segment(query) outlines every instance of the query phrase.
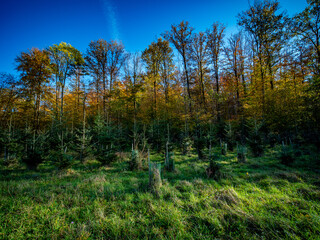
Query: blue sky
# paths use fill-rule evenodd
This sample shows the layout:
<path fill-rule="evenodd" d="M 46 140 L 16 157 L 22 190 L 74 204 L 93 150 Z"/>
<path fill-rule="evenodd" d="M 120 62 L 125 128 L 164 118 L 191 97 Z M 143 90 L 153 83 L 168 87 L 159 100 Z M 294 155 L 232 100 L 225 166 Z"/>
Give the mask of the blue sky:
<path fill-rule="evenodd" d="M 163 32 L 170 29 L 171 24 L 175 24 L 185 20 L 198 31 L 203 31 L 214 22 L 218 21 L 225 24 L 229 33 L 237 30 L 237 14 L 249 8 L 249 0 L 200 0 L 194 1 L 186 0 L 71 0 L 2 0 L 0 6 L 0 72 L 16 73 L 14 59 L 21 52 L 36 47 L 41 49 L 63 41 L 69 43 L 84 53 L 90 41 L 100 39 L 117 39 L 122 41 L 127 51 L 142 51 Z M 307 6 L 306 0 L 279 0 L 282 10 L 286 10 L 289 16 L 301 11 Z"/>

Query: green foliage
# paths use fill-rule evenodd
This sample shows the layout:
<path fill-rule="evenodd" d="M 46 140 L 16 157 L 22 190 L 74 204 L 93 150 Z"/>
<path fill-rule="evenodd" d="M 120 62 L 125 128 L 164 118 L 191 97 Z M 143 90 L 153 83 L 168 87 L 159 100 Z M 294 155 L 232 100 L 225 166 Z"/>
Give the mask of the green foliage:
<path fill-rule="evenodd" d="M 221 141 L 225 141 L 226 139 L 226 130 L 225 132 L 226 126 L 227 126 L 225 121 L 222 119 L 220 119 L 217 123 L 215 127 L 215 135 L 218 142 L 218 145 Z"/>
<path fill-rule="evenodd" d="M 232 126 L 231 122 L 230 122 L 225 125 L 225 133 L 226 143 L 227 145 L 229 150 L 232 151 L 233 151 L 234 147 L 236 143 L 235 142 L 235 134 L 233 129 Z"/>
<path fill-rule="evenodd" d="M 39 150 L 32 150 L 34 151 L 29 151 L 26 155 L 22 157 L 22 162 L 25 163 L 28 169 L 33 169 L 31 170 L 37 169 L 38 165 L 42 163 L 45 160 L 43 156 L 43 152 Z"/>
<path fill-rule="evenodd" d="M 65 150 L 61 149 L 60 151 L 55 150 L 51 150 L 49 153 L 48 160 L 52 162 L 54 166 L 61 170 L 70 168 L 73 164 L 73 156 L 68 153 L 67 152 L 67 148 L 63 149 Z"/>
<path fill-rule="evenodd" d="M 78 129 L 75 137 L 76 149 L 79 155 L 79 157 L 78 155 L 80 161 L 83 162 L 85 158 L 93 154 L 92 139 L 92 135 L 90 135 L 90 133 L 88 129 Z"/>
<path fill-rule="evenodd" d="M 293 145 L 287 145 L 283 144 L 282 147 L 280 155 L 280 157 L 279 157 L 282 164 L 286 165 L 290 165 L 291 164 L 295 161 L 294 154 L 294 150 Z"/>
<path fill-rule="evenodd" d="M 206 145 L 206 137 L 204 136 L 202 126 L 198 124 L 195 131 L 194 140 L 194 145 L 196 149 L 198 155 L 198 159 L 203 159 L 204 157 L 204 151 L 203 153 L 204 148 Z"/>
<path fill-rule="evenodd" d="M 104 165 L 109 165 L 114 162 L 116 162 L 118 158 L 117 157 L 115 150 L 111 148 L 112 149 L 105 149 L 104 151 L 100 151 L 100 153 L 97 157 L 97 160 L 101 162 Z"/>
<path fill-rule="evenodd" d="M 247 147 L 244 145 L 237 145 L 237 159 L 239 163 L 245 163 L 247 160 L 246 156 L 247 152 Z"/>
<path fill-rule="evenodd" d="M 98 160 L 104 164 L 109 164 L 115 161 L 116 161 L 117 158 L 115 154 L 117 140 L 115 128 L 106 124 L 101 115 L 98 115 L 95 119 L 93 128 L 91 132 L 92 132 L 92 142 L 94 143 L 92 147 L 94 151 L 96 157 L 97 156 Z"/>
<path fill-rule="evenodd" d="M 307 134 L 306 139 L 308 143 L 312 143 L 316 145 L 319 150 L 320 148 L 320 76 L 311 79 L 311 84 L 308 86 L 307 93 L 305 100 L 307 107 L 306 111 L 310 114 L 311 114 L 313 120 L 309 119 L 308 120 L 303 126 L 303 131 L 307 132 Z"/>
<path fill-rule="evenodd" d="M 55 44 L 49 47 L 48 49 L 48 53 L 52 61 L 52 69 L 53 73 L 57 76 L 62 86 L 63 85 L 64 86 L 66 78 L 71 75 L 72 75 L 74 70 L 73 67 L 77 65 L 80 65 L 84 63 L 84 60 L 79 50 L 78 50 L 69 44 L 65 43 L 66 42 L 62 42 L 59 44 Z"/>
<path fill-rule="evenodd" d="M 175 167 L 174 154 L 173 152 L 167 152 L 165 158 L 165 169 L 170 172 L 171 172 L 175 171 Z"/>
<path fill-rule="evenodd" d="M 5 145 L 4 161 L 4 165 L 8 166 L 15 163 L 18 163 L 21 157 L 23 151 L 23 147 L 15 140 L 17 139 L 11 139 L 11 141 Z"/>
<path fill-rule="evenodd" d="M 275 146 L 279 141 L 278 137 L 275 133 L 271 132 L 270 131 L 267 135 L 267 140 L 271 148 L 275 147 Z"/>
<path fill-rule="evenodd" d="M 264 124 L 263 122 L 259 123 L 258 124 L 256 120 L 253 121 L 253 125 L 249 134 L 249 136 L 248 143 L 252 153 L 254 156 L 255 157 L 259 157 L 263 156 L 264 150 L 263 139 L 262 134 L 263 134 L 261 130 L 262 130 Z"/>
<path fill-rule="evenodd" d="M 49 152 L 50 150 L 59 151 L 66 148 L 66 147 L 70 150 L 76 150 L 76 147 L 74 143 L 75 134 L 74 134 L 66 128 L 66 122 L 64 121 L 58 121 L 58 119 L 54 119 L 50 128 L 46 133 L 46 139 L 43 144 L 43 151 L 45 152 Z"/>
<path fill-rule="evenodd" d="M 183 155 L 184 154 L 190 154 L 191 151 L 193 146 L 193 142 L 191 138 L 189 137 L 184 137 L 182 140 Z"/>
<path fill-rule="evenodd" d="M 210 167 L 206 168 L 206 174 L 208 178 L 212 178 L 216 180 L 219 180 L 222 176 L 221 169 L 221 165 L 216 161 L 220 159 L 218 155 L 211 155 L 209 159 L 209 166 Z"/>
<path fill-rule="evenodd" d="M 19 131 L 10 132 L 8 131 L 3 131 L 2 139 L 3 143 L 3 149 L 4 153 L 3 158 L 3 163 L 5 166 L 18 165 L 24 153 L 24 145 L 22 144 L 23 140 L 23 132 Z"/>
<path fill-rule="evenodd" d="M 220 144 L 221 151 L 221 155 L 224 155 L 224 157 L 227 153 L 228 148 L 228 144 L 224 142 L 221 141 Z"/>
<path fill-rule="evenodd" d="M 76 149 L 74 145 L 74 135 L 65 128 L 65 123 L 62 121 L 54 121 L 50 130 L 46 134 L 46 139 L 43 144 L 42 148 L 44 153 L 47 152 L 48 154 L 46 157 L 48 161 L 52 163 L 56 167 L 59 169 L 66 169 L 72 166 L 74 162 L 74 158 L 71 154 L 73 148 Z"/>
<path fill-rule="evenodd" d="M 38 166 L 39 165 L 45 161 L 45 149 L 46 141 L 48 141 L 48 134 L 44 132 L 41 132 L 37 133 L 30 128 L 26 128 L 21 134 L 21 145 L 24 146 L 24 152 L 21 158 L 21 160 L 25 165 L 26 163 L 27 168 L 35 170 Z"/>
<path fill-rule="evenodd" d="M 159 152 L 164 148 L 166 143 L 168 139 L 167 128 L 167 123 L 164 121 L 153 121 L 153 122 L 148 134 L 148 139 L 151 144 L 152 148 Z"/>
<path fill-rule="evenodd" d="M 250 126 L 249 121 L 245 118 L 241 118 L 238 123 L 235 129 L 235 140 L 241 144 L 244 145 L 246 144 L 248 139 L 250 135 Z"/>

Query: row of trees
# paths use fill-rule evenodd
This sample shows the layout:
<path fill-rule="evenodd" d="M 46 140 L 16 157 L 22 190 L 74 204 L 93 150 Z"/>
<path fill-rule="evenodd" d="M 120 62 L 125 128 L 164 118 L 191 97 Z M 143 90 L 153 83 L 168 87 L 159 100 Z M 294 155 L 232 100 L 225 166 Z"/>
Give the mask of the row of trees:
<path fill-rule="evenodd" d="M 42 50 L 35 48 L 20 54 L 16 59 L 16 68 L 20 73 L 19 78 L 5 73 L 1 75 L 0 98 L 1 150 L 7 159 L 10 154 L 18 153 L 29 159 L 41 158 L 40 148 L 45 149 L 39 142 L 47 146 L 47 150 L 57 150 L 61 159 L 71 149 L 79 151 L 81 160 L 89 147 L 101 158 L 109 156 L 112 149 L 140 148 L 145 149 L 148 144 L 157 150 L 164 149 L 166 142 L 174 143 L 185 151 L 193 141 L 200 157 L 202 148 L 215 142 L 236 140 L 244 144 L 250 134 L 245 133 L 250 121 L 254 133 L 263 135 L 264 141 L 271 142 L 275 137 L 284 140 L 312 142 L 319 145 L 320 47 L 320 3 L 316 0 L 308 0 L 308 7 L 303 11 L 292 18 L 281 12 L 277 1 L 256 1 L 245 11 L 238 15 L 238 23 L 242 30 L 228 37 L 225 36 L 225 26 L 220 23 L 215 23 L 204 32 L 196 32 L 186 21 L 173 26 L 141 53 L 127 53 L 121 42 L 100 40 L 92 41 L 84 54 L 69 44 L 61 43 Z"/>

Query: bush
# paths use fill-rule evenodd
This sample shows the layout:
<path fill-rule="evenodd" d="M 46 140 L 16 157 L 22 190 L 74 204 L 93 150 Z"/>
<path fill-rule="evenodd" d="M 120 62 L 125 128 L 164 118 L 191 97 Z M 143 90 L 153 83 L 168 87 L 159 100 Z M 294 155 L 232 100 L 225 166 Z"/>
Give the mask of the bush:
<path fill-rule="evenodd" d="M 97 158 L 98 161 L 102 163 L 100 164 L 107 165 L 111 164 L 111 163 L 116 161 L 118 157 L 117 156 L 115 152 L 115 151 L 111 150 L 113 149 L 107 150 L 109 149 L 106 150 L 102 152 L 100 152 L 99 156 Z"/>
<path fill-rule="evenodd" d="M 52 150 L 49 155 L 49 158 L 58 169 L 66 169 L 72 166 L 73 162 L 73 158 L 72 155 L 66 153 L 66 149 L 65 151 L 59 151 Z"/>
<path fill-rule="evenodd" d="M 220 179 L 221 177 L 221 166 L 215 160 L 219 158 L 216 156 L 211 156 L 210 159 L 209 166 L 206 170 L 206 174 L 208 178 L 212 178 L 216 180 Z"/>

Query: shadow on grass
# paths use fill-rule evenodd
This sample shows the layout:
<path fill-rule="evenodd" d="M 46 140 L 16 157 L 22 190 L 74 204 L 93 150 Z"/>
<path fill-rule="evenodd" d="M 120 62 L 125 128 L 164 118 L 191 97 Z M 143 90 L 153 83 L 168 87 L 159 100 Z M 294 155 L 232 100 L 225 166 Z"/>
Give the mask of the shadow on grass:
<path fill-rule="evenodd" d="M 108 166 L 102 166 L 98 164 L 92 165 L 77 165 L 73 167 L 76 173 L 70 175 L 48 168 L 37 171 L 21 170 L 0 170 L 0 181 L 17 181 L 34 180 L 34 184 L 23 192 L 34 192 L 41 191 L 45 192 L 52 191 L 61 194 L 77 193 L 75 189 L 82 184 L 81 193 L 90 199 L 94 199 L 101 197 L 108 200 L 124 198 L 128 194 L 143 193 L 148 192 L 149 178 L 148 170 L 132 171 L 128 171 L 128 162 L 118 162 Z M 287 181 L 291 183 L 299 183 L 305 179 L 294 172 L 299 172 L 298 168 L 284 166 L 279 164 L 279 160 L 269 155 L 258 158 L 252 158 L 250 155 L 247 162 L 239 164 L 236 160 L 236 153 L 230 152 L 225 156 L 221 157 L 218 161 L 221 164 L 230 184 L 243 185 L 250 183 L 256 183 L 260 188 L 268 189 L 272 186 L 279 186 Z M 190 157 L 177 153 L 179 154 L 175 154 L 176 160 L 176 172 L 167 172 L 163 167 L 163 160 L 162 163 L 162 179 L 166 179 L 170 183 L 174 184 L 179 181 L 192 181 L 195 179 L 201 179 L 212 183 L 217 182 L 206 177 L 206 169 L 209 163 L 209 160 L 198 160 L 194 153 Z M 319 185 L 320 179 L 311 178 L 307 181 L 315 185 Z M 45 186 L 39 180 L 43 180 L 49 183 Z M 152 160 L 159 160 L 160 156 L 154 156 Z M 58 179 L 54 178 L 58 175 Z"/>
<path fill-rule="evenodd" d="M 4 169 L 0 170 L 0 181 L 16 181 L 25 180 L 38 179 L 43 177 L 47 175 L 52 172 L 54 171 L 52 170 L 44 170 L 38 171 L 19 169 Z"/>

